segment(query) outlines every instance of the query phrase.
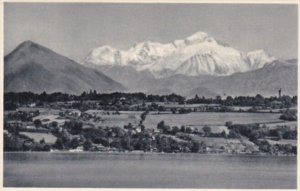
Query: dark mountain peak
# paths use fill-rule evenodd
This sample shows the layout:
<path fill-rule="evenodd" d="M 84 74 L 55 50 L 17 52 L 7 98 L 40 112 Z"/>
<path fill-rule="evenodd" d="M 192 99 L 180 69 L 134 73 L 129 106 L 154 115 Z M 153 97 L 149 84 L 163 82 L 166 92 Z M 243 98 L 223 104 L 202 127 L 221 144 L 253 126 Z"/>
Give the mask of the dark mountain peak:
<path fill-rule="evenodd" d="M 34 44 L 37 44 L 35 43 L 34 42 L 30 40 L 27 40 L 23 42 L 19 45 L 26 46 L 30 46 Z"/>
<path fill-rule="evenodd" d="M 27 40 L 23 42 L 14 50 L 20 49 L 18 50 L 23 49 L 39 48 L 46 48 L 41 45 L 34 42 L 30 40 Z"/>
<path fill-rule="evenodd" d="M 26 40 L 28 41 L 25 41 L 22 43 L 20 45 L 21 48 L 26 49 L 30 51 L 37 50 L 41 50 L 47 52 L 55 52 L 51 50 L 52 49 L 47 48 L 44 46 L 40 44 L 34 42 L 30 40 Z"/>
<path fill-rule="evenodd" d="M 125 88 L 122 84 L 118 83 L 99 71 L 96 71 L 79 64 L 78 63 L 43 46 L 31 41 L 26 41 L 22 43 L 4 58 L 5 68 L 5 91 L 21 91 L 44 92 L 42 91 L 50 92 L 54 92 L 58 91 L 62 92 L 75 93 L 77 94 L 89 89 L 94 89 L 101 92 L 106 92 L 118 90 L 124 90 Z"/>
<path fill-rule="evenodd" d="M 72 64 L 79 65 L 79 64 L 72 60 L 44 46 L 29 40 L 27 40 L 18 45 L 15 49 L 4 58 L 5 62 L 6 63 L 10 63 L 10 65 L 18 65 L 20 66 L 25 64 L 34 63 L 48 67 L 63 67 L 67 65 Z"/>
<path fill-rule="evenodd" d="M 51 51 L 51 50 L 41 45 L 29 40 L 27 40 L 18 45 L 14 50 L 7 55 L 5 56 L 5 60 L 6 60 L 15 56 L 26 56 L 27 54 L 31 54 L 39 50 L 43 50 L 47 52 L 47 51 Z"/>

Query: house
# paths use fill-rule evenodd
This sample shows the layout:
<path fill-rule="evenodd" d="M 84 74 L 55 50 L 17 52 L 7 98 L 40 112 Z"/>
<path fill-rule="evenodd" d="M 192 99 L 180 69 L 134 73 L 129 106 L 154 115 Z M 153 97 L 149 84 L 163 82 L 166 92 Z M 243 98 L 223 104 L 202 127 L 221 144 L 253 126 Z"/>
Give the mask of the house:
<path fill-rule="evenodd" d="M 73 109 L 71 110 L 66 110 L 65 112 L 65 116 L 68 117 L 80 117 L 81 116 L 81 112 L 79 110 Z"/>
<path fill-rule="evenodd" d="M 33 125 L 26 125 L 25 130 L 30 131 L 35 131 L 36 129 L 37 128 Z"/>
<path fill-rule="evenodd" d="M 102 151 L 100 152 L 108 151 L 108 148 L 103 146 L 102 144 L 93 144 L 93 149 L 91 150 L 96 151 Z"/>
<path fill-rule="evenodd" d="M 84 146 L 79 146 L 75 149 L 70 149 L 69 152 L 82 152 L 84 150 L 83 147 Z"/>
<path fill-rule="evenodd" d="M 23 125 L 22 121 L 8 121 L 6 122 L 8 126 L 22 127 Z"/>

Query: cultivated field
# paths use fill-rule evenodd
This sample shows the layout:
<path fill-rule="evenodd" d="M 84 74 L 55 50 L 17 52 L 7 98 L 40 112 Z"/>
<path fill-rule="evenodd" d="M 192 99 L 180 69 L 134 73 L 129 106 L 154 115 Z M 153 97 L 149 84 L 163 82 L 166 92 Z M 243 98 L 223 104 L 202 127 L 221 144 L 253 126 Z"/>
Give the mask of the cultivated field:
<path fill-rule="evenodd" d="M 188 126 L 201 126 L 205 125 L 216 126 L 220 126 L 224 125 L 226 121 L 231 121 L 236 124 L 262 123 L 280 121 L 279 118 L 280 114 L 270 113 L 231 113 L 209 112 L 197 112 L 199 113 L 179 114 L 169 114 L 151 115 L 147 115 L 144 125 L 147 127 L 152 128 L 156 127 L 160 121 L 164 120 L 166 125 L 173 126 L 179 126 L 183 125 Z"/>

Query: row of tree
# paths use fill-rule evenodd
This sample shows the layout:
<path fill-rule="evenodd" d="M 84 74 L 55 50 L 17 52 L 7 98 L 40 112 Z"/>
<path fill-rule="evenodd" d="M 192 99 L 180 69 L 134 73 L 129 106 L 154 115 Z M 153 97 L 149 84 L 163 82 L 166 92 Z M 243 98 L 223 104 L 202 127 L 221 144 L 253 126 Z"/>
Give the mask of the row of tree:
<path fill-rule="evenodd" d="M 216 96 L 215 98 L 211 98 L 199 97 L 197 94 L 194 98 L 186 100 L 187 103 L 192 104 L 200 104 L 198 103 L 205 104 L 212 104 L 212 103 L 216 104 L 220 104 L 226 106 L 256 106 L 271 105 L 273 101 L 281 102 L 284 107 L 290 107 L 297 104 L 297 96 L 290 97 L 289 95 L 285 95 L 280 97 L 272 97 L 274 96 L 268 97 L 263 97 L 262 95 L 258 94 L 255 96 L 235 96 L 237 97 L 228 96 L 225 98 L 220 97 L 222 96 Z"/>
<path fill-rule="evenodd" d="M 225 98 L 218 96 L 214 98 L 210 98 L 200 97 L 197 95 L 191 99 L 187 99 L 187 101 L 185 97 L 175 94 L 165 95 L 147 95 L 143 93 L 123 93 L 119 92 L 111 93 L 98 93 L 94 90 L 89 92 L 84 92 L 80 95 L 73 95 L 59 92 L 55 93 L 48 94 L 44 92 L 40 94 L 36 94 L 31 92 L 22 92 L 18 93 L 10 92 L 4 94 L 5 110 L 11 110 L 16 108 L 20 104 L 27 104 L 34 103 L 38 104 L 47 103 L 57 102 L 78 101 L 86 101 L 90 100 L 99 101 L 103 105 L 113 105 L 122 102 L 122 104 L 135 104 L 141 102 L 175 102 L 181 104 L 185 103 L 190 104 L 220 104 L 224 106 L 256 106 L 271 105 L 273 101 L 281 102 L 284 107 L 290 107 L 297 104 L 297 96 L 289 97 L 291 96 L 286 95 L 279 97 L 264 97 L 259 94 L 255 96 L 240 96 L 234 97 L 228 96 Z"/>

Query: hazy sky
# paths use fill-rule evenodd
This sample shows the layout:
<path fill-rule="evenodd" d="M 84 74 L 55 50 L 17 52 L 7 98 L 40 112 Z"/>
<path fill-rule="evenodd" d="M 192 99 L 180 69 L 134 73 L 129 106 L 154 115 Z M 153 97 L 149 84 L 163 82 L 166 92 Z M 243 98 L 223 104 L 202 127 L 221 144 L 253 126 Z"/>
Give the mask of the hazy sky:
<path fill-rule="evenodd" d="M 92 49 L 106 44 L 121 49 L 126 49 L 135 43 L 147 40 L 156 41 L 164 43 L 184 38 L 198 31 L 203 31 L 215 38 L 229 44 L 233 47 L 243 51 L 248 51 L 258 49 L 264 49 L 277 58 L 297 58 L 297 22 L 297 5 L 274 5 L 216 4 L 127 4 L 89 3 L 85 4 L 55 3 L 5 3 L 4 10 L 4 52 L 8 53 L 20 43 L 26 40 L 32 40 L 70 58 L 81 61 L 88 53 Z"/>

